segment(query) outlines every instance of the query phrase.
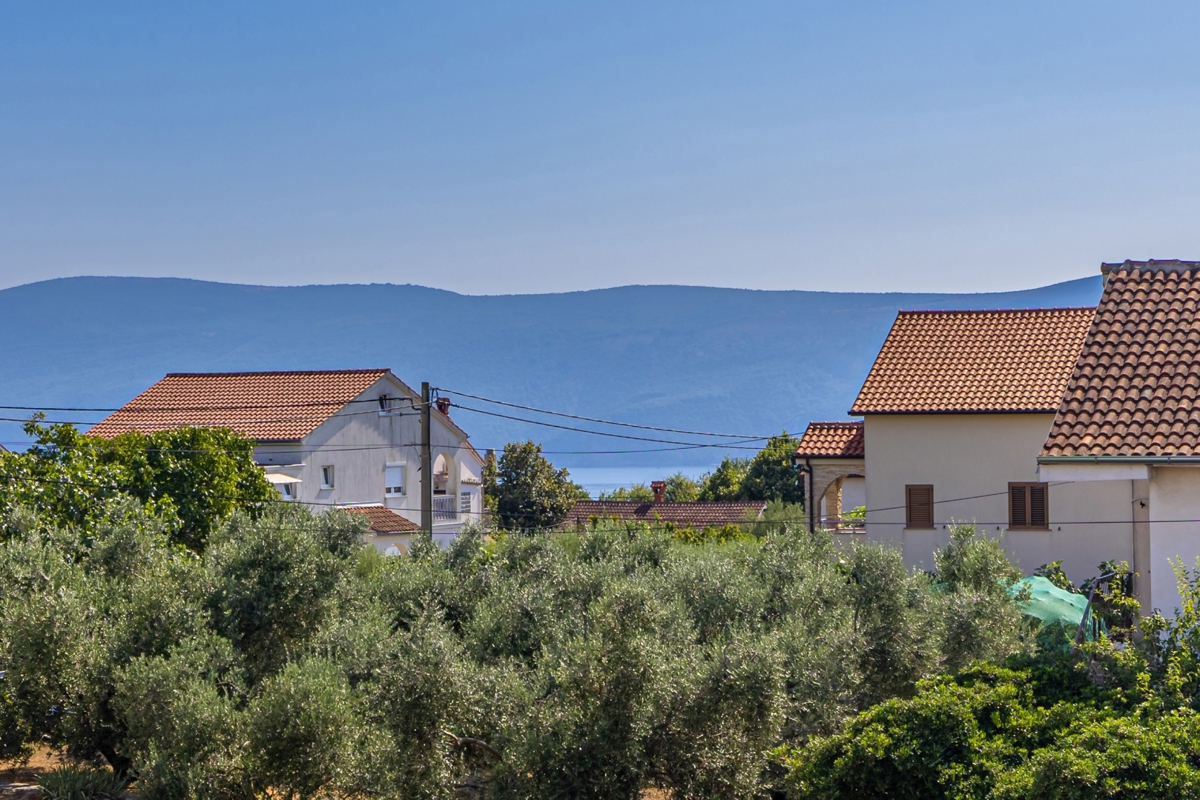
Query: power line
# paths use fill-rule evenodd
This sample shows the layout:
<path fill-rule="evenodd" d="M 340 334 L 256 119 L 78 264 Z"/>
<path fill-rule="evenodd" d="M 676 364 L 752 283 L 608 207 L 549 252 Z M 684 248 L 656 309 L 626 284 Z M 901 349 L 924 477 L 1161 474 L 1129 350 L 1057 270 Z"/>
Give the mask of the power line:
<path fill-rule="evenodd" d="M 738 439 L 758 439 L 771 437 L 755 437 L 743 435 L 675 429 L 601 419 L 532 407 L 470 394 L 449 389 L 437 388 L 436 391 L 473 399 L 497 405 L 561 417 L 609 425 L 662 432 L 689 435 Z"/>
<path fill-rule="evenodd" d="M 307 454 L 315 452 L 345 452 L 385 450 L 418 446 L 416 442 L 368 445 L 331 445 L 304 447 L 271 448 L 273 453 L 288 454 Z M 675 452 L 694 449 L 700 445 L 679 446 L 616 450 L 572 450 L 568 451 L 542 450 L 543 455 L 615 455 L 666 452 Z M 241 452 L 217 448 L 189 449 L 151 448 L 144 452 L 188 454 L 188 453 L 220 452 Z M 493 447 L 466 445 L 443 445 L 434 446 L 444 450 L 503 450 L 503 446 Z M 44 445 L 34 441 L 4 441 L 0 444 L 12 447 L 31 447 L 36 445 L 53 449 L 61 449 L 62 445 Z M 757 447 L 731 445 L 727 449 L 758 451 Z"/>
<path fill-rule="evenodd" d="M 127 405 L 119 408 L 0 405 L 0 409 L 11 410 L 105 413 L 125 412 L 132 413 L 155 413 L 189 411 L 262 410 L 266 409 L 324 407 L 333 406 L 342 407 L 346 405 L 361 403 L 378 403 L 382 400 L 407 403 L 414 408 L 420 403 L 416 398 L 390 397 L 384 398 L 370 398 L 329 401 L 313 401 L 286 403 L 226 405 L 176 406 L 135 406 Z"/>
<path fill-rule="evenodd" d="M 213 423 L 204 423 L 189 426 L 192 427 L 231 427 L 240 425 L 263 424 L 276 424 L 317 421 L 321 422 L 332 419 L 340 419 L 353 416 L 376 414 L 393 417 L 411 417 L 419 415 L 413 412 L 383 411 L 368 410 L 370 411 L 354 411 L 342 414 L 336 413 L 330 415 L 312 416 L 293 416 L 265 419 L 237 419 Z M 78 426 L 94 426 L 106 421 L 56 420 L 40 420 L 32 418 L 18 418 L 0 417 L 0 421 L 25 423 L 34 422 L 47 425 L 63 424 Z M 187 423 L 171 425 L 163 429 L 173 429 L 183 427 L 189 427 Z M 128 431 L 140 430 L 129 424 Z M 113 425 L 123 425 L 127 424 L 118 422 Z"/>
<path fill-rule="evenodd" d="M 723 443 L 700 443 L 643 437 L 625 434 L 621 434 L 562 425 L 508 415 L 465 406 L 455 403 L 452 407 L 471 412 L 530 424 L 545 427 L 607 437 L 666 444 L 681 445 L 693 448 L 728 448 L 731 446 Z M 743 444 L 748 442 L 769 440 L 774 437 L 747 437 L 741 440 Z"/>

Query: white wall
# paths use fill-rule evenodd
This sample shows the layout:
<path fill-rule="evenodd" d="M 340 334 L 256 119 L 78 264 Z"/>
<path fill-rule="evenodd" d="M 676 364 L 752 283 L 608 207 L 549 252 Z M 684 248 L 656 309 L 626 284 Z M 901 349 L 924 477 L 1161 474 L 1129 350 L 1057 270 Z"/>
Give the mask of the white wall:
<path fill-rule="evenodd" d="M 418 412 L 404 403 L 393 413 L 380 414 L 377 402 L 353 402 L 341 409 L 312 432 L 301 444 L 258 445 L 255 459 L 261 464 L 302 463 L 298 470 L 287 470 L 301 479 L 299 501 L 315 503 L 314 510 L 330 505 L 382 503 L 413 522 L 420 523 L 420 420 Z M 481 465 L 473 452 L 464 446 L 465 441 L 437 410 L 432 411 L 431 437 L 432 458 L 435 462 L 440 454 L 451 462 L 449 493 L 454 495 L 454 508 L 459 508 L 459 491 L 464 490 L 478 493 L 478 487 L 460 484 L 463 475 L 481 475 Z M 355 399 L 375 401 L 381 394 L 418 399 L 407 387 L 385 375 Z M 405 496 L 385 498 L 385 468 L 388 463 L 405 463 Z M 435 522 L 435 530 L 450 533 L 458 530 L 469 517 L 461 515 L 457 520 Z M 322 489 L 322 466 L 334 466 L 335 480 L 333 489 Z M 481 510 L 481 500 L 473 496 L 473 505 Z"/>
<path fill-rule="evenodd" d="M 1039 481 L 1036 460 L 1053 420 L 1053 414 L 949 414 L 941 415 L 870 415 L 865 418 L 867 539 L 901 546 L 907 564 L 932 569 L 934 550 L 948 542 L 947 522 L 974 522 L 989 535 L 998 537 L 1026 575 L 1042 564 L 1061 559 L 1072 580 L 1079 581 L 1095 575 L 1098 563 L 1109 559 L 1133 562 L 1132 481 L 1108 481 L 1100 483 L 1051 483 L 1049 490 L 1050 529 L 1046 531 L 1008 531 L 1008 482 L 1013 481 Z M 905 484 L 933 484 L 936 529 L 905 529 Z"/>
<path fill-rule="evenodd" d="M 842 487 L 842 508 L 844 512 L 866 505 L 866 486 L 864 478 L 847 477 L 844 481 Z"/>
<path fill-rule="evenodd" d="M 1188 570 L 1197 568 L 1197 559 L 1200 555 L 1200 523 L 1190 520 L 1200 520 L 1200 467 L 1155 467 L 1152 472 L 1149 483 L 1151 586 L 1152 607 L 1161 610 L 1164 615 L 1172 617 L 1180 602 L 1176 579 L 1168 561 L 1181 557 Z"/>

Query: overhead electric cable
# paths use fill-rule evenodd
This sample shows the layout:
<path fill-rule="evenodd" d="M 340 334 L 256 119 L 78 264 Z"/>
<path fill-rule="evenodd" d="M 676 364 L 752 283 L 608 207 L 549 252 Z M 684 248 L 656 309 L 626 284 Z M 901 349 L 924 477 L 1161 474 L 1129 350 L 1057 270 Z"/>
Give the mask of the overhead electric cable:
<path fill-rule="evenodd" d="M 701 443 L 652 438 L 579 428 L 524 418 L 478 409 L 454 403 L 452 407 L 466 411 L 540 426 L 607 437 L 666 444 L 683 445 L 699 448 L 724 448 L 729 446 L 722 443 Z M 746 437 L 741 439 L 740 443 L 769 440 L 774 437 L 766 436 Z"/>
<path fill-rule="evenodd" d="M 507 407 L 566 418 L 637 429 L 688 435 L 741 439 L 758 439 L 771 437 L 755 437 L 747 435 L 708 432 L 668 428 L 637 424 L 584 416 L 554 411 L 498 400 L 439 387 L 434 390 Z"/>

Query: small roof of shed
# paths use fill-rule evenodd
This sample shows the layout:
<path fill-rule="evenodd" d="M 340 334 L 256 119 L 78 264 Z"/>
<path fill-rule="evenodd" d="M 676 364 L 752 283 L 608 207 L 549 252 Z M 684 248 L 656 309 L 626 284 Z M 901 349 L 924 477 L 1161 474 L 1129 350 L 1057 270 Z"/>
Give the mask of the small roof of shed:
<path fill-rule="evenodd" d="M 351 506 L 341 507 L 340 510 L 350 513 L 365 516 L 369 523 L 371 531 L 378 534 L 404 533 L 419 531 L 421 527 L 392 510 L 381 505 L 368 505 L 366 506 Z"/>
<path fill-rule="evenodd" d="M 804 458 L 863 458 L 865 453 L 864 442 L 864 425 L 862 421 L 846 421 L 842 422 L 810 422 L 797 447 L 796 456 Z"/>

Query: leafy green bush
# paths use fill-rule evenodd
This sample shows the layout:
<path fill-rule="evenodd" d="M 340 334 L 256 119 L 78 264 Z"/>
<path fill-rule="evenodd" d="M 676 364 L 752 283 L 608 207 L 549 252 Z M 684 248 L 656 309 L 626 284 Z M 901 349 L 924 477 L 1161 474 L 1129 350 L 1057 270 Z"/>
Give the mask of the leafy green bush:
<path fill-rule="evenodd" d="M 861 796 L 922 800 L 940 798 L 977 798 L 991 800 L 1072 800 L 1095 797 L 1154 798 L 1200 796 L 1200 718 L 1191 709 L 1162 712 L 1149 705 L 1125 712 L 1082 698 L 1045 704 L 1038 701 L 1031 672 L 981 668 L 925 682 L 914 699 L 893 699 L 871 708 L 847 724 L 842 733 L 814 741 L 806 748 L 783 749 L 778 755 L 789 766 L 788 797 L 794 800 L 817 800 Z"/>

